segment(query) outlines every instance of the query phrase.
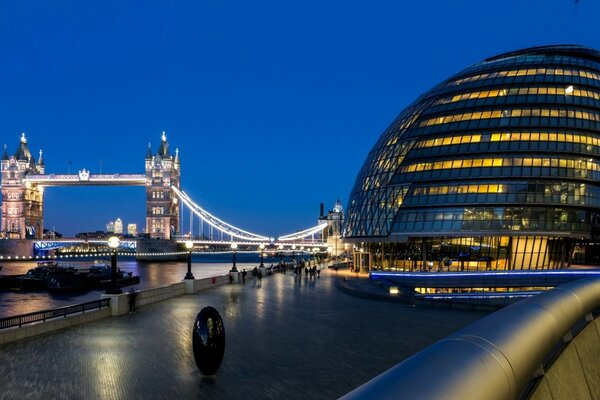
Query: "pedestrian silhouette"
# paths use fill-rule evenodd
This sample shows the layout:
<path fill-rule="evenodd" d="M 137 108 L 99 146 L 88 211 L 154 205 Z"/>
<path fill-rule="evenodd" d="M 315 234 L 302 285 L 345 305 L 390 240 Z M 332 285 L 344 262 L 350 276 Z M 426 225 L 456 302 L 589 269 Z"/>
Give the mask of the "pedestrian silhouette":
<path fill-rule="evenodd" d="M 135 300 L 136 302 L 137 293 L 133 287 L 132 287 L 129 293 L 128 294 L 128 298 L 129 312 L 130 314 L 135 313 Z"/>

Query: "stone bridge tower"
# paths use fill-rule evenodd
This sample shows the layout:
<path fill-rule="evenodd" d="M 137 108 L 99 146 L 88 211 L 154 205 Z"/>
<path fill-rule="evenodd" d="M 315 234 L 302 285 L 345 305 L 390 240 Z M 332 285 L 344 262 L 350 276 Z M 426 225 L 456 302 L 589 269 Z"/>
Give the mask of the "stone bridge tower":
<path fill-rule="evenodd" d="M 1 231 L 0 236 L 12 239 L 43 239 L 43 187 L 26 183 L 23 179 L 29 174 L 44 174 L 45 170 L 41 149 L 37 165 L 32 156 L 28 147 L 24 132 L 14 155 L 9 156 L 5 145 L 1 161 L 2 209 Z"/>
<path fill-rule="evenodd" d="M 147 205 L 146 220 L 146 232 L 152 238 L 171 240 L 179 232 L 179 200 L 170 188 L 171 186 L 180 187 L 180 165 L 178 149 L 175 150 L 175 156 L 171 155 L 165 132 L 162 135 L 161 143 L 156 154 L 153 155 L 149 144 L 147 155 L 145 160 Z"/>

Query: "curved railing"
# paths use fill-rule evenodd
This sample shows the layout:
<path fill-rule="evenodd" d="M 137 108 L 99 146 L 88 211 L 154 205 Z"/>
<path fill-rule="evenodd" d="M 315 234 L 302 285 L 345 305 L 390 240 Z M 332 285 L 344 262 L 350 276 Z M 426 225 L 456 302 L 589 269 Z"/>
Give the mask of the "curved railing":
<path fill-rule="evenodd" d="M 557 345 L 566 337 L 570 337 L 572 328 L 585 318 L 588 322 L 592 320 L 591 312 L 600 307 L 600 278 L 588 278 L 566 284 L 549 291 L 514 304 L 487 316 L 452 335 L 437 342 L 344 396 L 343 399 L 515 399 L 519 397 L 552 354 Z"/>
<path fill-rule="evenodd" d="M 14 327 L 21 327 L 24 325 L 39 322 L 46 322 L 46 320 L 62 317 L 67 317 L 68 315 L 75 314 L 84 313 L 91 310 L 101 309 L 104 307 L 110 307 L 110 298 L 98 300 L 63 307 L 55 309 L 33 312 L 25 314 L 1 318 L 0 319 L 0 329 L 4 329 Z"/>

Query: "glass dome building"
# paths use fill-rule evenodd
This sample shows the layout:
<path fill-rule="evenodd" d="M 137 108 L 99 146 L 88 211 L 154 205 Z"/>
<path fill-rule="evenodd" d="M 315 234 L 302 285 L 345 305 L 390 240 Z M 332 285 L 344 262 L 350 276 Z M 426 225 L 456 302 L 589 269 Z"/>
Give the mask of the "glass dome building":
<path fill-rule="evenodd" d="M 600 218 L 600 52 L 573 44 L 530 48 L 491 57 L 463 70 L 429 90 L 402 112 L 381 135 L 369 154 L 357 177 L 349 199 L 344 232 L 345 240 L 355 245 L 357 257 L 354 262 L 361 268 L 390 268 L 414 270 L 498 270 L 562 268 L 573 262 L 592 257 L 591 245 L 596 236 Z"/>

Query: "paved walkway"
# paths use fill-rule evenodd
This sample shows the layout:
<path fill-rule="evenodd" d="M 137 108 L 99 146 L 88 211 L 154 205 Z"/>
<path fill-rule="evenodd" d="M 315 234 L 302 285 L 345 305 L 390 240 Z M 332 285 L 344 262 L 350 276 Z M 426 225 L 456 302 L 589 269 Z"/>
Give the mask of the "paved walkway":
<path fill-rule="evenodd" d="M 429 309 L 372 300 L 349 295 L 334 286 L 334 272 L 324 270 L 320 279 L 296 278 L 288 273 L 264 277 L 261 286 L 252 281 L 243 285 L 227 285 L 143 307 L 136 314 L 110 318 L 22 341 L 0 346 L 0 399 L 7 399 L 195 399 L 330 399 L 339 397 L 421 349 L 484 315 L 480 312 Z M 215 376 L 206 378 L 197 370 L 192 353 L 191 331 L 197 312 L 207 304 L 216 307 L 223 317 L 226 331 L 226 349 L 223 363 Z"/>

